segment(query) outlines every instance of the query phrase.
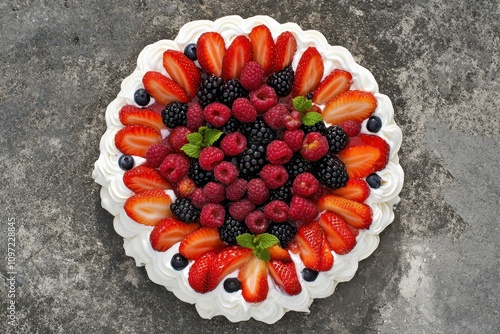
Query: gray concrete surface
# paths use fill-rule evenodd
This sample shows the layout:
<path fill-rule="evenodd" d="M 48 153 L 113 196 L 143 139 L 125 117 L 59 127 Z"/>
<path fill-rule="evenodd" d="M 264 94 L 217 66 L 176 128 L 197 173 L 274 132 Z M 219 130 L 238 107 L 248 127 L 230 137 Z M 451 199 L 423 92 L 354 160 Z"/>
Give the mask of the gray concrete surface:
<path fill-rule="evenodd" d="M 0 328 L 13 333 L 254 333 L 270 330 L 275 333 L 498 333 L 500 329 L 500 263 L 498 256 L 500 181 L 500 110 L 499 95 L 500 6 L 498 1 L 319 1 L 207 1 L 147 0 L 125 1 L 14 0 L 0 3 L 0 126 L 1 168 L 0 207 L 2 263 Z M 381 245 L 369 259 L 361 262 L 357 276 L 350 283 L 340 284 L 332 297 L 314 301 L 310 314 L 290 313 L 272 327 L 255 321 L 233 324 L 220 316 L 209 321 L 199 318 L 193 306 L 177 300 L 174 295 L 149 281 L 143 268 L 136 268 L 132 259 L 124 255 L 121 238 L 112 230 L 112 217 L 100 207 L 99 188 L 91 179 L 92 164 L 98 156 L 98 142 L 105 129 L 104 110 L 117 93 L 121 80 L 133 71 L 138 53 L 146 45 L 163 38 L 174 38 L 183 23 L 198 19 L 213 19 L 230 14 L 250 16 L 267 13 L 282 22 L 293 21 L 305 28 L 322 31 L 330 43 L 348 47 L 357 61 L 371 70 L 379 82 L 381 91 L 391 97 L 405 138 L 399 155 L 407 176 L 394 222 L 382 235 Z M 15 221 L 15 298 L 9 298 L 8 226 Z M 16 327 L 7 325 L 9 300 L 15 300 Z"/>

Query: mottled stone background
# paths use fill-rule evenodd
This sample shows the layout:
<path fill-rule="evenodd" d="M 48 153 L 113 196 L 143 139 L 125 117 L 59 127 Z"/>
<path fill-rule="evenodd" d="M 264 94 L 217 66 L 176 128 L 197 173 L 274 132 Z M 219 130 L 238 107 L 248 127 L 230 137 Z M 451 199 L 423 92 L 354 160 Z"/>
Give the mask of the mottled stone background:
<path fill-rule="evenodd" d="M 227 333 L 290 332 L 373 333 L 497 333 L 500 329 L 499 247 L 500 151 L 500 111 L 499 94 L 500 6 L 498 1 L 376 1 L 270 1 L 264 0 L 218 1 L 129 0 L 125 1 L 15 0 L 0 3 L 0 132 L 0 207 L 2 263 L 0 327 L 14 333 Z M 334 296 L 313 302 L 310 314 L 287 313 L 282 320 L 271 326 L 254 321 L 234 324 L 219 316 L 209 321 L 200 318 L 193 306 L 177 300 L 174 295 L 149 281 L 143 268 L 136 268 L 132 259 L 125 256 L 121 239 L 113 230 L 111 216 L 100 207 L 99 186 L 90 178 L 94 160 L 98 159 L 98 141 L 105 130 L 104 111 L 119 91 L 120 81 L 133 71 L 137 55 L 144 46 L 162 38 L 173 39 L 184 22 L 200 19 L 212 19 L 231 14 L 246 17 L 266 13 L 281 22 L 294 21 L 304 29 L 321 30 L 329 42 L 347 47 L 358 62 L 372 71 L 379 83 L 381 92 L 390 96 L 405 138 L 399 156 L 405 172 L 405 184 L 394 222 L 381 236 L 380 248 L 369 258 L 361 262 L 355 279 L 339 285 Z M 7 327 L 7 222 L 14 217 L 16 224 L 16 327 Z"/>

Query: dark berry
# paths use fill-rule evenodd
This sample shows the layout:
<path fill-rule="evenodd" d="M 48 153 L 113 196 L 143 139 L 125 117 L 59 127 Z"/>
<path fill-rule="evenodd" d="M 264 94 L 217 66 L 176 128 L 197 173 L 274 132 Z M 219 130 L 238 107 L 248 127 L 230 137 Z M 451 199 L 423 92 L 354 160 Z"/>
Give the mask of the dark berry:
<path fill-rule="evenodd" d="M 253 143 L 260 143 L 266 145 L 268 144 L 276 138 L 276 131 L 267 125 L 263 119 L 259 118 L 255 122 L 249 123 L 244 123 L 242 126 L 242 132 L 246 137 L 248 142 Z"/>
<path fill-rule="evenodd" d="M 189 43 L 184 49 L 184 55 L 190 59 L 190 60 L 195 61 L 197 60 L 197 47 L 196 49 L 197 44 L 195 43 Z"/>
<path fill-rule="evenodd" d="M 150 96 L 148 92 L 143 88 L 142 88 L 135 91 L 134 96 L 134 100 L 137 105 L 141 106 L 145 106 L 149 104 L 150 100 Z"/>
<path fill-rule="evenodd" d="M 224 281 L 223 285 L 226 292 L 230 293 L 238 291 L 241 287 L 241 283 L 238 278 L 228 278 Z"/>
<path fill-rule="evenodd" d="M 368 120 L 366 126 L 368 131 L 375 133 L 379 131 L 380 130 L 382 126 L 382 122 L 380 118 L 377 116 L 371 116 Z"/>
<path fill-rule="evenodd" d="M 254 177 L 260 172 L 266 163 L 265 154 L 266 156 L 266 146 L 259 144 L 253 143 L 238 156 L 238 167 L 240 172 L 240 176 L 246 179 L 250 179 Z"/>
<path fill-rule="evenodd" d="M 344 163 L 337 156 L 333 155 L 326 155 L 317 162 L 314 167 L 313 173 L 321 183 L 328 187 L 332 189 L 337 189 L 346 186 L 349 177 L 346 170 Z"/>
<path fill-rule="evenodd" d="M 285 203 L 289 203 L 292 197 L 291 191 L 289 185 L 285 185 L 278 188 L 269 190 L 269 201 L 279 200 L 285 202 Z"/>
<path fill-rule="evenodd" d="M 224 83 L 224 81 L 222 78 L 211 75 L 211 76 L 202 80 L 197 96 L 199 100 L 200 106 L 204 107 L 213 102 L 217 101 L 219 97 L 221 92 L 221 88 Z"/>
<path fill-rule="evenodd" d="M 381 185 L 382 180 L 380 176 L 378 174 L 374 173 L 372 174 L 370 174 L 366 179 L 366 180 L 370 187 L 374 189 L 378 189 Z"/>
<path fill-rule="evenodd" d="M 235 132 L 240 132 L 241 130 L 241 124 L 236 118 L 232 117 L 221 127 L 221 131 L 225 134 L 227 134 Z"/>
<path fill-rule="evenodd" d="M 324 122 L 320 121 L 311 126 L 302 125 L 300 128 L 301 129 L 305 132 L 303 133 L 306 134 L 313 132 L 318 132 L 323 135 L 327 134 L 326 133 L 326 127 Z"/>
<path fill-rule="evenodd" d="M 189 261 L 183 256 L 179 253 L 178 253 L 174 255 L 171 260 L 171 264 L 173 268 L 174 269 L 179 271 L 183 269 L 188 266 Z"/>
<path fill-rule="evenodd" d="M 188 105 L 178 102 L 173 102 L 168 104 L 162 112 L 162 116 L 163 122 L 166 126 L 170 128 L 174 128 L 178 126 L 187 126 L 187 113 Z"/>
<path fill-rule="evenodd" d="M 248 96 L 248 91 L 245 89 L 243 87 L 239 81 L 235 79 L 230 79 L 221 86 L 221 90 L 220 95 L 218 100 L 222 103 L 226 105 L 231 108 L 233 103 L 236 99 L 240 97 L 244 97 Z"/>
<path fill-rule="evenodd" d="M 292 182 L 295 178 L 298 175 L 302 173 L 311 171 L 313 167 L 311 163 L 305 160 L 300 153 L 296 153 L 286 165 L 285 163 L 285 167 L 289 175 L 289 181 Z"/>
<path fill-rule="evenodd" d="M 313 92 L 309 92 L 306 96 L 306 99 L 311 100 L 313 99 L 314 95 L 314 93 Z"/>
<path fill-rule="evenodd" d="M 337 153 L 344 149 L 347 146 L 349 139 L 340 125 L 335 125 L 327 128 L 325 136 L 328 142 L 329 146 L 329 153 Z"/>
<path fill-rule="evenodd" d="M 244 233 L 248 233 L 249 231 L 247 226 L 244 221 L 240 221 L 235 219 L 229 215 L 226 215 L 226 218 L 223 224 L 219 229 L 219 235 L 221 240 L 231 245 L 237 245 L 236 237 Z"/>
<path fill-rule="evenodd" d="M 188 175 L 194 182 L 198 187 L 204 187 L 208 182 L 213 181 L 215 180 L 214 176 L 213 171 L 209 171 L 205 170 L 200 166 L 199 161 L 198 159 L 192 159 L 191 162 L 189 170 Z"/>
<path fill-rule="evenodd" d="M 266 232 L 276 236 L 279 239 L 281 248 L 286 248 L 296 235 L 297 229 L 296 227 L 288 223 L 278 223 L 272 222 L 269 226 Z"/>
<path fill-rule="evenodd" d="M 198 218 L 200 214 L 200 210 L 195 207 L 189 199 L 185 198 L 179 198 L 169 206 L 174 216 L 178 219 L 184 222 L 189 223 L 195 222 Z"/>
<path fill-rule="evenodd" d="M 306 281 L 311 282 L 315 281 L 319 273 L 316 271 L 308 268 L 304 268 L 302 272 L 303 279 Z"/>
<path fill-rule="evenodd" d="M 294 78 L 294 72 L 292 66 L 288 66 L 281 71 L 271 74 L 268 79 L 267 84 L 273 88 L 278 96 L 282 96 L 282 97 L 286 96 L 290 94 L 292 89 Z"/>
<path fill-rule="evenodd" d="M 123 155 L 119 157 L 118 163 L 120 168 L 124 170 L 129 170 L 133 168 L 134 166 L 134 160 L 132 156 L 128 155 Z"/>

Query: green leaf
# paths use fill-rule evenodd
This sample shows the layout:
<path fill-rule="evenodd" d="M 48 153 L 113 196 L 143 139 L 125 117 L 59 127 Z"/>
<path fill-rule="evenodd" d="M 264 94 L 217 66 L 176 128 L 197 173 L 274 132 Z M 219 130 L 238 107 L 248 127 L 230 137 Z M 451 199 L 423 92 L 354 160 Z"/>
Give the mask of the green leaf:
<path fill-rule="evenodd" d="M 191 133 L 187 135 L 188 142 L 194 145 L 201 146 L 203 140 L 203 136 L 200 133 L 196 132 L 195 133 Z"/>
<path fill-rule="evenodd" d="M 246 248 L 250 248 L 254 250 L 256 249 L 256 244 L 254 240 L 254 235 L 253 235 L 249 233 L 244 233 L 242 234 L 237 236 L 236 239 L 237 243 L 241 246 Z"/>
<path fill-rule="evenodd" d="M 301 119 L 302 123 L 307 126 L 312 126 L 317 123 L 321 121 L 323 121 L 322 115 L 316 112 L 307 112 Z"/>
<path fill-rule="evenodd" d="M 215 129 L 207 129 L 204 134 L 203 138 L 203 142 L 202 145 L 205 146 L 210 146 L 214 144 L 220 137 L 223 133 L 222 131 Z"/>
<path fill-rule="evenodd" d="M 261 249 L 266 249 L 274 245 L 279 243 L 279 239 L 274 235 L 268 233 L 264 233 L 264 234 L 259 235 L 257 239 L 258 239 L 258 243 Z"/>
<path fill-rule="evenodd" d="M 183 151 L 190 157 L 194 158 L 198 158 L 201 149 L 200 146 L 189 143 L 182 145 L 181 150 Z"/>
<path fill-rule="evenodd" d="M 312 105 L 312 101 L 307 99 L 303 96 L 296 96 L 292 101 L 294 109 L 302 113 L 311 109 Z"/>
<path fill-rule="evenodd" d="M 261 260 L 266 261 L 270 261 L 270 254 L 268 250 L 266 249 L 255 249 L 253 252 L 255 256 Z"/>

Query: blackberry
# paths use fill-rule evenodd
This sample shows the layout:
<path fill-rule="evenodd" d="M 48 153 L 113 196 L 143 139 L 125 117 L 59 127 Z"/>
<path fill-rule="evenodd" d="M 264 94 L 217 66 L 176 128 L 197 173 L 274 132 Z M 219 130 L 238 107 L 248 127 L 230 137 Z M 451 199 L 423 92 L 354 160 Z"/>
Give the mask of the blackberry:
<path fill-rule="evenodd" d="M 238 80 L 234 79 L 230 79 L 224 83 L 221 87 L 221 91 L 218 100 L 222 103 L 226 105 L 231 108 L 233 103 L 237 98 L 241 97 L 245 97 L 248 95 L 248 91 L 244 88 Z"/>
<path fill-rule="evenodd" d="M 285 249 L 294 238 L 298 229 L 289 223 L 278 223 L 272 222 L 269 226 L 266 232 L 276 236 L 280 241 L 280 246 Z"/>
<path fill-rule="evenodd" d="M 209 182 L 214 180 L 214 178 L 213 171 L 207 171 L 202 168 L 201 167 L 198 159 L 192 159 L 188 173 L 188 176 L 194 181 L 195 185 L 199 187 L 203 187 Z"/>
<path fill-rule="evenodd" d="M 319 181 L 326 186 L 335 189 L 340 188 L 346 186 L 347 182 L 349 178 L 344 164 L 337 156 L 328 154 L 322 158 L 315 164 L 315 168 L 313 172 Z"/>
<path fill-rule="evenodd" d="M 327 128 L 325 136 L 328 142 L 329 146 L 329 153 L 337 153 L 344 149 L 347 146 L 349 139 L 340 125 L 335 125 Z"/>
<path fill-rule="evenodd" d="M 179 198 L 169 206 L 174 216 L 181 221 L 188 223 L 192 223 L 196 221 L 200 215 L 200 211 L 195 207 L 189 199 L 185 198 Z"/>
<path fill-rule="evenodd" d="M 278 96 L 282 96 L 282 97 L 286 96 L 290 94 L 292 89 L 294 78 L 294 72 L 292 66 L 287 66 L 282 70 L 278 72 L 271 74 L 268 79 L 267 84 L 273 88 Z"/>
<path fill-rule="evenodd" d="M 258 118 L 257 120 L 251 123 L 246 123 L 242 125 L 242 132 L 246 137 L 248 142 L 253 143 L 260 143 L 266 145 L 268 144 L 276 138 L 276 132 L 272 128 L 268 126 L 262 118 Z"/>
<path fill-rule="evenodd" d="M 166 126 L 172 129 L 178 126 L 187 126 L 187 113 L 188 105 L 178 102 L 173 102 L 169 104 L 164 108 L 161 113 L 163 122 Z"/>
<path fill-rule="evenodd" d="M 236 118 L 232 117 L 221 127 L 221 131 L 225 134 L 236 132 L 240 132 L 241 130 L 242 125 L 241 124 Z"/>
<path fill-rule="evenodd" d="M 256 143 L 251 143 L 247 149 L 241 153 L 238 157 L 238 165 L 240 176 L 246 179 L 250 179 L 260 172 L 266 163 L 266 158 L 265 160 L 266 152 L 266 146 Z"/>
<path fill-rule="evenodd" d="M 224 81 L 222 78 L 211 75 L 210 77 L 206 78 L 201 82 L 200 87 L 197 94 L 198 99 L 201 106 L 204 107 L 213 102 L 217 101 L 219 97 L 221 92 L 221 88 L 224 83 Z"/>
<path fill-rule="evenodd" d="M 229 215 L 226 215 L 226 218 L 223 224 L 219 229 L 219 233 L 220 239 L 228 244 L 233 245 L 237 245 L 236 237 L 244 233 L 249 232 L 248 228 L 244 221 L 236 220 Z"/>
<path fill-rule="evenodd" d="M 292 183 L 296 176 L 302 173 L 311 171 L 313 167 L 313 165 L 309 162 L 304 159 L 300 153 L 296 153 L 287 164 L 283 165 L 287 171 L 289 175 L 289 179 L 287 180 Z"/>
<path fill-rule="evenodd" d="M 288 204 L 291 200 L 292 196 L 291 192 L 290 187 L 289 185 L 285 185 L 274 189 L 269 189 L 269 197 L 268 201 L 279 200 L 284 202 Z"/>
<path fill-rule="evenodd" d="M 313 132 L 317 132 L 323 135 L 325 135 L 327 131 L 327 129 L 324 122 L 320 121 L 315 124 L 311 126 L 307 126 L 303 125 L 300 127 L 304 132 L 304 134 L 307 134 Z"/>

